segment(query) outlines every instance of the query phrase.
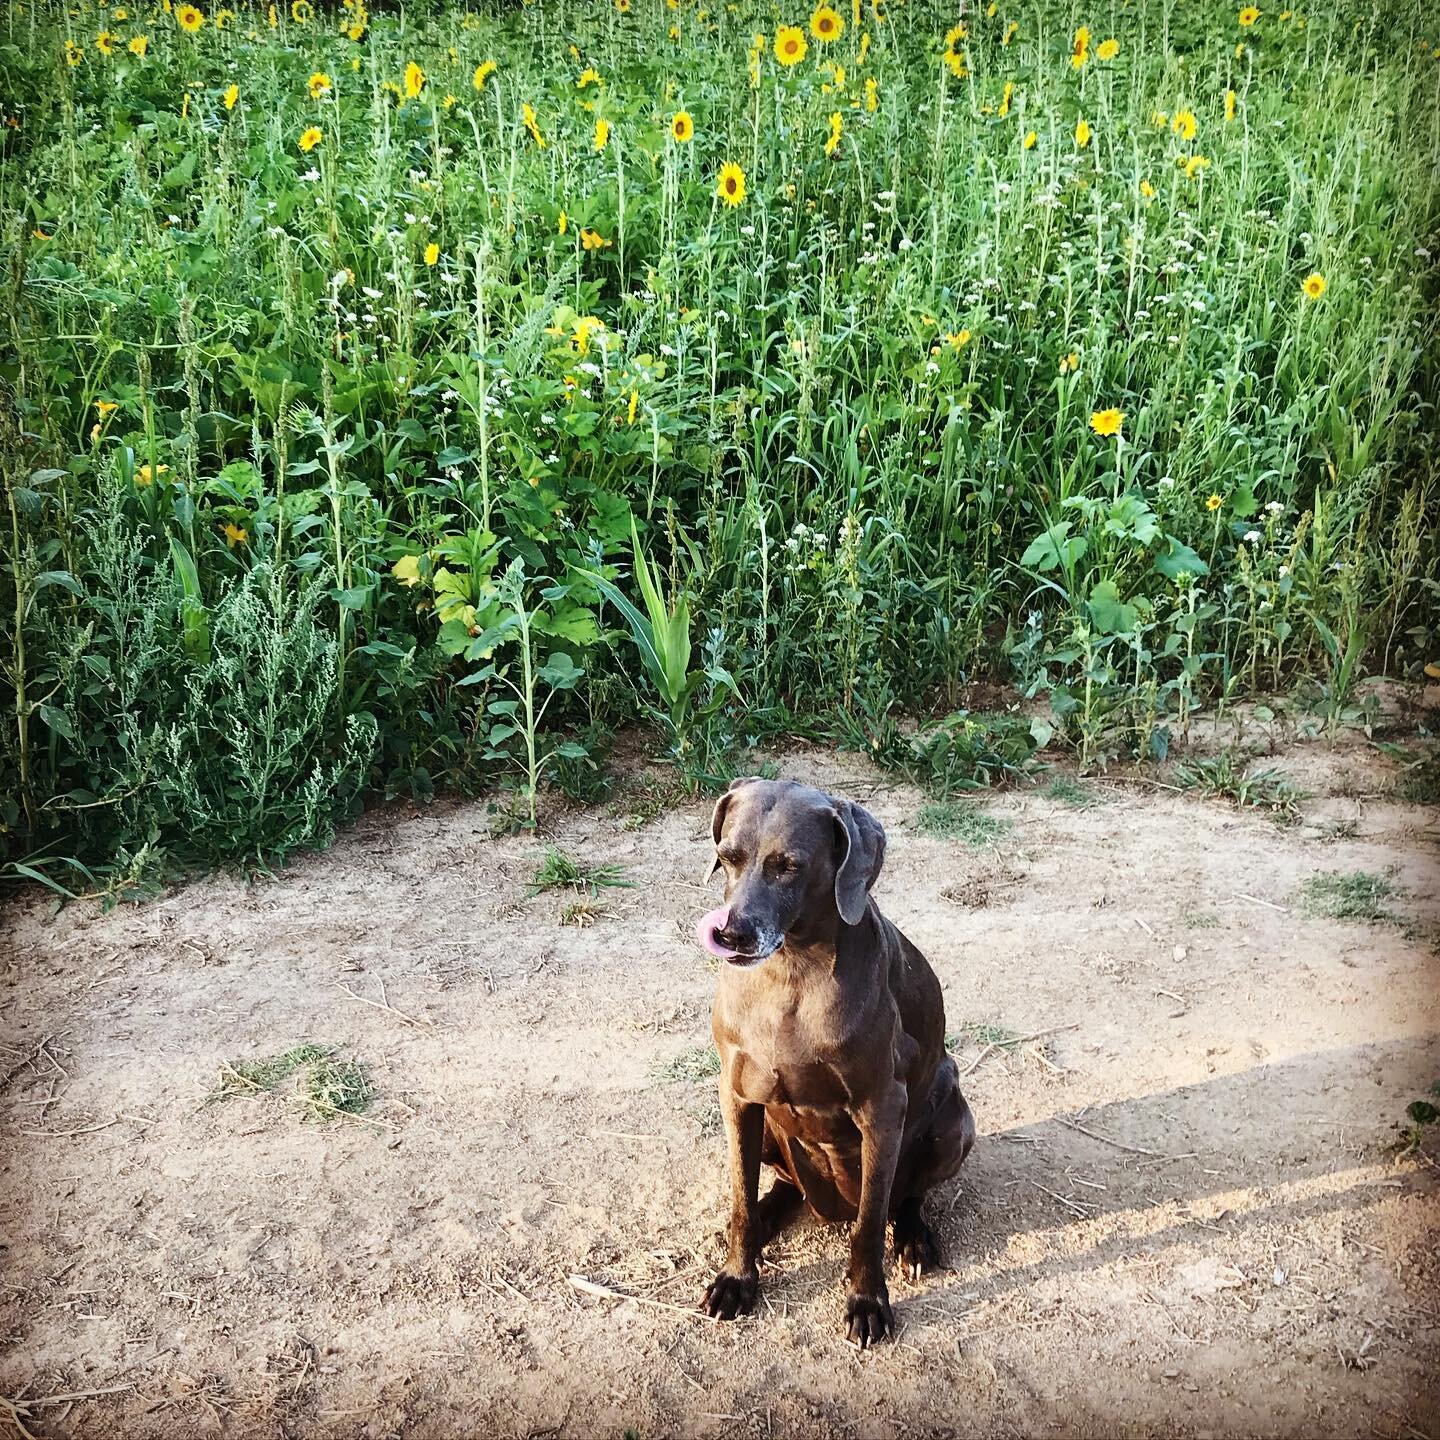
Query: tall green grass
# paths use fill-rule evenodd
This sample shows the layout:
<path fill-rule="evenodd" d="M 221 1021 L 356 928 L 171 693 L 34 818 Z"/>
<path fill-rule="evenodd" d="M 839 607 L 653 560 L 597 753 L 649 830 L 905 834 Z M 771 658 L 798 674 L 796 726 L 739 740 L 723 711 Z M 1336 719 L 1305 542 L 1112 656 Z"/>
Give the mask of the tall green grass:
<path fill-rule="evenodd" d="M 1083 754 L 1162 753 L 1199 705 L 1296 685 L 1333 726 L 1350 717 L 1366 671 L 1412 672 L 1435 644 L 1434 264 L 1440 75 L 1431 7 L 1395 0 L 1354 19 L 1269 10 L 1244 27 L 1230 4 L 982 6 L 947 44 L 952 12 L 926 4 L 840 6 L 841 36 L 822 45 L 806 17 L 751 4 L 567 3 L 471 10 L 439 3 L 384 15 L 241 7 L 189 34 L 160 6 L 11 6 L 0 34 L 5 340 L 0 369 L 7 603 L 0 855 L 200 861 L 261 856 L 319 840 L 361 787 L 419 791 L 523 771 L 529 786 L 643 707 L 642 675 L 591 570 L 634 597 L 633 518 L 673 600 L 686 597 L 706 675 L 704 765 L 772 725 L 880 734 L 891 709 L 954 705 L 962 681 L 984 672 L 1048 699 L 1056 731 Z M 287 782 L 205 783 L 259 746 L 286 754 Z M 808 54 L 788 68 L 773 53 L 777 17 L 806 27 Z M 136 811 L 161 755 L 173 795 L 149 821 Z M 306 659 L 314 684 L 268 675 L 260 662 L 274 650 Z M 742 204 L 716 193 L 724 162 L 744 170 Z"/>

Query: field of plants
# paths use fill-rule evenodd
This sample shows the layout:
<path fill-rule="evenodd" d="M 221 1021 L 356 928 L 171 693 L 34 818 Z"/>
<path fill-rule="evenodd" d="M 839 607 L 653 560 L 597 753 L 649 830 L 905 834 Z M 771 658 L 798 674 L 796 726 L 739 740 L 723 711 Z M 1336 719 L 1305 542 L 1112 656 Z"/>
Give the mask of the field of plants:
<path fill-rule="evenodd" d="M 1440 20 L 1424 0 L 1292 9 L 1201 3 L 938 5 L 857 0 L 795 13 L 755 0 L 627 0 L 401 8 L 23 0 L 0 29 L 0 222 L 5 250 L 0 389 L 5 644 L 0 647 L 0 863 L 65 890 L 135 892 L 189 866 L 268 863 L 325 840 L 371 795 L 509 787 L 523 823 L 548 785 L 593 800 L 614 733 L 639 718 L 693 789 L 727 776 L 765 736 L 800 733 L 863 748 L 943 791 L 1024 767 L 1037 745 L 1066 744 L 1085 765 L 1167 755 L 1197 710 L 1264 694 L 1303 731 L 1363 722 L 1366 674 L 1417 675 L 1437 654 L 1435 336 Z"/>

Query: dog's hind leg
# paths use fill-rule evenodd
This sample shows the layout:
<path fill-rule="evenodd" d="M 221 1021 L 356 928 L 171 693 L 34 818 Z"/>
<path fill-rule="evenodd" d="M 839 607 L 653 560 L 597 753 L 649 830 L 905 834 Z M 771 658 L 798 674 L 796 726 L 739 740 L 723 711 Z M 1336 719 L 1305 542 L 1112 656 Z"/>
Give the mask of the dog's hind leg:
<path fill-rule="evenodd" d="M 797 1216 L 803 1207 L 803 1195 L 797 1186 L 782 1176 L 777 1176 L 769 1191 L 759 1200 L 753 1217 L 757 1243 L 762 1248 L 781 1233 Z"/>
<path fill-rule="evenodd" d="M 895 1257 L 906 1274 L 916 1278 L 923 1270 L 937 1267 L 941 1262 L 939 1244 L 921 1212 L 922 1199 L 929 1190 L 954 1176 L 975 1142 L 976 1130 L 973 1115 L 960 1089 L 957 1063 L 947 1054 L 938 1069 L 931 1095 L 931 1121 L 915 1138 L 898 1166 L 892 1236 Z"/>

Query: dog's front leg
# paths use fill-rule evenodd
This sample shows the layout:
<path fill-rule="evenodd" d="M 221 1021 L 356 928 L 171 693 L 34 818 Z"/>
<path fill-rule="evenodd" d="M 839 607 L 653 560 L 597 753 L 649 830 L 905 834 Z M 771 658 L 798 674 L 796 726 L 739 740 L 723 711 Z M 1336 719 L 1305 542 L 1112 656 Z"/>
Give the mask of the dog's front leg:
<path fill-rule="evenodd" d="M 857 1217 L 852 1230 L 846 1315 L 847 1338 L 863 1348 L 894 1333 L 894 1320 L 884 1276 L 885 1239 L 891 1191 L 900 1152 L 907 1105 L 905 1088 L 897 1083 L 852 1116 L 861 1132 L 861 1188 Z"/>
<path fill-rule="evenodd" d="M 758 1292 L 758 1258 L 760 1246 L 756 1223 L 756 1214 L 765 1114 L 763 1106 L 742 1101 L 726 1085 L 722 1087 L 721 1101 L 728 1144 L 731 1202 L 726 1263 L 709 1286 L 701 1302 L 701 1309 L 710 1316 L 727 1320 L 753 1309 Z"/>

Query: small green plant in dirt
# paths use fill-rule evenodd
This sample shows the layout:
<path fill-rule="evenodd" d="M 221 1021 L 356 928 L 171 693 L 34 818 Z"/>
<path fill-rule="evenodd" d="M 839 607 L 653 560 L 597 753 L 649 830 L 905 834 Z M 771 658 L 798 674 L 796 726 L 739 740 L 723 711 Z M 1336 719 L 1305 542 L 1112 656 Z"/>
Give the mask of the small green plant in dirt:
<path fill-rule="evenodd" d="M 1432 740 L 1421 746 L 1417 752 L 1402 744 L 1384 741 L 1378 748 L 1401 767 L 1394 781 L 1394 793 L 1401 799 L 1418 804 L 1434 805 L 1440 802 L 1440 746 Z"/>
<path fill-rule="evenodd" d="M 1268 811 L 1277 821 L 1288 822 L 1296 818 L 1305 793 L 1275 768 L 1264 768 L 1248 772 L 1231 749 L 1216 755 L 1178 766 L 1175 772 L 1175 780 L 1181 789 L 1226 798 L 1240 808 L 1254 808 Z"/>
<path fill-rule="evenodd" d="M 339 1058 L 332 1046 L 301 1044 L 277 1055 L 250 1061 L 233 1061 L 222 1064 L 219 1087 L 206 1098 L 215 1101 L 262 1093 L 273 1094 L 291 1080 L 297 1081 L 290 1097 L 307 1119 L 319 1122 L 330 1121 L 345 1115 L 360 1115 L 369 1107 L 373 1094 L 362 1062 Z"/>
<path fill-rule="evenodd" d="M 696 1082 L 718 1076 L 721 1068 L 719 1053 L 712 1043 L 689 1048 L 657 1064 L 652 1071 L 655 1077 L 664 1082 Z"/>
<path fill-rule="evenodd" d="M 569 855 L 556 847 L 548 847 L 532 876 L 528 891 L 531 897 L 552 889 L 565 888 L 597 897 L 601 888 L 630 888 L 634 883 L 627 879 L 622 867 L 614 865 L 593 865 Z"/>
<path fill-rule="evenodd" d="M 1217 928 L 1221 924 L 1219 917 L 1211 911 L 1186 911 L 1181 917 L 1181 922 L 1187 929 L 1202 929 Z"/>
<path fill-rule="evenodd" d="M 1089 809 L 1105 802 L 1093 788 L 1067 776 L 1057 776 L 1051 781 L 1046 790 L 1047 797 L 1076 809 Z"/>
<path fill-rule="evenodd" d="M 907 736 L 887 712 L 871 723 L 842 715 L 849 740 L 886 768 L 897 770 L 937 799 L 1007 783 L 1028 775 L 1037 768 L 1036 752 L 1048 739 L 1051 732 L 1048 722 L 1033 722 L 1021 716 L 1001 714 L 973 714 L 962 709 Z"/>
<path fill-rule="evenodd" d="M 936 801 L 921 806 L 915 821 L 920 833 L 934 838 L 958 840 L 976 850 L 996 845 L 1013 827 L 1009 820 L 987 814 L 971 805 L 954 801 Z"/>
<path fill-rule="evenodd" d="M 1397 1126 L 1400 1132 L 1397 1148 L 1404 1152 L 1416 1149 L 1420 1146 L 1426 1130 L 1440 1122 L 1440 1106 L 1433 1102 L 1440 1098 L 1440 1081 L 1430 1087 L 1429 1098 L 1412 1101 L 1406 1108 L 1407 1126 Z"/>
<path fill-rule="evenodd" d="M 1312 915 L 1328 918 L 1369 921 L 1393 924 L 1400 923 L 1398 917 L 1384 906 L 1383 902 L 1400 893 L 1394 883 L 1387 877 L 1369 872 L 1357 871 L 1349 873 L 1329 872 L 1311 877 L 1303 887 L 1301 899 L 1304 909 Z"/>

